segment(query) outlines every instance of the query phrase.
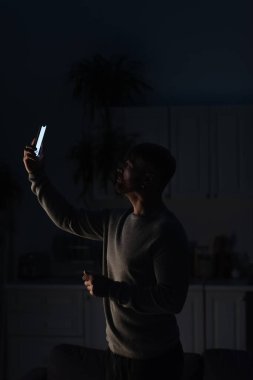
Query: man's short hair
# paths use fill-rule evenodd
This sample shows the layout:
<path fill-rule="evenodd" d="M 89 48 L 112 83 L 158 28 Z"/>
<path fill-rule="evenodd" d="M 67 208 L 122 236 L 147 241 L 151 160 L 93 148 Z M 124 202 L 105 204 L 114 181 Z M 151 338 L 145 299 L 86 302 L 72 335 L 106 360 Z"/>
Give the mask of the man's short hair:
<path fill-rule="evenodd" d="M 127 156 L 128 159 L 133 161 L 142 160 L 146 164 L 150 166 L 155 172 L 158 175 L 161 189 L 165 188 L 165 187 L 173 176 L 176 170 L 176 160 L 168 149 L 158 144 L 150 143 L 141 143 L 132 147 L 128 153 Z"/>

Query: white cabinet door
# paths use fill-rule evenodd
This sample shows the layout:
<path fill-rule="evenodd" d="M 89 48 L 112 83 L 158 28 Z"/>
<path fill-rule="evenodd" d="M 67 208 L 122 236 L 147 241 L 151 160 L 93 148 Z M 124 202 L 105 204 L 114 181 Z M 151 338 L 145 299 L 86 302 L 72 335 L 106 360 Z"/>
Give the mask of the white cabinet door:
<path fill-rule="evenodd" d="M 246 349 L 246 338 L 245 307 L 245 303 L 244 299 L 245 295 L 244 291 L 229 289 L 210 288 L 206 288 L 206 348 L 218 348 L 239 349 L 243 350 Z"/>
<path fill-rule="evenodd" d="M 240 192 L 243 196 L 253 198 L 253 106 L 247 106 L 241 107 L 238 111 L 239 126 L 240 136 L 239 159 L 240 167 L 239 165 L 240 172 Z"/>
<path fill-rule="evenodd" d="M 175 157 L 177 162 L 177 169 L 171 183 L 172 197 L 208 197 L 210 192 L 210 156 L 209 133 L 209 115 L 207 107 L 170 107 L 170 145 L 172 153 Z"/>
<path fill-rule="evenodd" d="M 238 107 L 228 106 L 221 106 L 219 107 L 210 107 L 210 127 L 211 135 L 210 133 L 211 157 L 212 157 L 211 164 L 211 192 L 213 197 L 234 196 L 238 196 L 240 191 L 240 132 L 239 127 L 240 127 L 238 115 Z"/>
<path fill-rule="evenodd" d="M 253 197 L 253 178 L 252 174 L 253 164 L 253 106 L 221 106 L 219 107 L 210 107 L 210 136 L 211 158 L 211 170 L 210 174 L 211 192 L 212 197 L 242 197 L 246 196 Z"/>
<path fill-rule="evenodd" d="M 189 352 L 202 353 L 204 346 L 204 336 L 203 334 L 204 330 L 203 307 L 203 291 L 202 287 L 198 286 L 191 286 L 189 290 L 185 305 L 182 311 L 177 316 L 177 320 L 179 327 L 182 345 L 185 352 Z"/>
<path fill-rule="evenodd" d="M 118 107 L 112 109 L 113 117 L 113 124 L 118 127 L 122 129 L 125 133 L 135 136 L 135 142 L 138 143 L 148 142 L 155 143 L 168 147 L 169 145 L 169 133 L 168 129 L 169 123 L 169 112 L 168 107 L 163 106 L 143 107 Z"/>
<path fill-rule="evenodd" d="M 204 349 L 217 348 L 246 349 L 246 332 L 245 309 L 245 292 L 242 290 L 233 289 L 233 287 L 220 288 L 217 286 L 207 286 L 204 288 L 201 286 L 190 286 L 189 291 L 185 305 L 181 313 L 177 315 L 177 319 L 180 331 L 182 344 L 185 352 L 190 352 L 203 353 Z"/>

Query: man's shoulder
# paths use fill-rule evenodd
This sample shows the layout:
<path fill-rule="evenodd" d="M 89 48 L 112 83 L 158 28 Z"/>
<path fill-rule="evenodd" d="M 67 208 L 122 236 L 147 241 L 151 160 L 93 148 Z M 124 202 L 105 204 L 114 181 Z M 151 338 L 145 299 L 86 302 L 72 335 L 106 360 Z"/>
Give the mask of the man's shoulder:
<path fill-rule="evenodd" d="M 179 219 L 176 214 L 167 208 L 164 208 L 164 209 L 161 215 L 161 223 L 167 223 L 173 225 L 182 225 L 182 223 Z"/>
<path fill-rule="evenodd" d="M 131 209 L 125 208 L 112 208 L 110 209 L 105 209 L 108 214 L 110 220 L 117 220 L 123 217 L 124 217 L 128 216 L 131 212 Z"/>
<path fill-rule="evenodd" d="M 162 216 L 160 220 L 160 227 L 165 233 L 169 231 L 171 231 L 175 234 L 177 234 L 185 237 L 186 239 L 187 237 L 187 235 L 184 227 L 182 222 L 181 221 L 172 211 L 167 208 L 164 211 Z"/>

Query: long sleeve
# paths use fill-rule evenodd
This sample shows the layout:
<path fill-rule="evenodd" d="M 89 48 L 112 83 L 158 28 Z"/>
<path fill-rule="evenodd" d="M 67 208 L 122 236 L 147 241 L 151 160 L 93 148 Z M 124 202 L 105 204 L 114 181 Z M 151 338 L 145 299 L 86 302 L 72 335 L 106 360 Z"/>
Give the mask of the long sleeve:
<path fill-rule="evenodd" d="M 110 349 L 119 354 L 131 357 L 146 357 L 150 355 L 157 355 L 177 343 L 180 335 L 175 315 L 182 310 L 187 296 L 189 280 L 189 250 L 187 237 L 181 224 L 173 214 L 165 209 L 151 217 L 137 216 L 130 212 L 122 214 L 115 225 L 109 225 L 107 260 L 108 277 L 114 281 L 109 298 L 104 299 L 107 322 L 107 336 Z"/>
<path fill-rule="evenodd" d="M 185 235 L 180 231 L 174 231 L 173 235 L 166 233 L 165 238 L 158 239 L 158 245 L 163 244 L 159 247 L 152 247 L 155 251 L 153 259 L 154 276 L 150 278 L 149 286 L 134 284 L 130 285 L 125 282 L 121 282 L 115 283 L 112 293 L 112 298 L 125 307 L 132 309 L 139 313 L 152 314 L 164 314 L 168 313 L 177 314 L 182 310 L 187 295 L 189 283 L 189 254 L 188 243 Z"/>
<path fill-rule="evenodd" d="M 35 174 L 30 174 L 29 179 L 31 183 L 31 189 L 36 196 L 40 204 L 54 224 L 58 227 L 63 230 L 82 237 L 97 240 L 102 240 L 104 232 L 104 223 L 106 219 L 106 211 L 92 211 L 81 209 L 77 209 L 72 206 L 55 188 L 44 173 L 40 172 Z"/>
<path fill-rule="evenodd" d="M 127 306 L 141 313 L 154 314 L 169 313 L 176 314 L 181 311 L 185 302 L 188 290 L 189 282 L 189 251 L 187 242 L 183 235 L 175 234 L 171 240 L 171 237 L 164 240 L 164 247 L 156 252 L 154 256 L 154 265 L 155 283 L 149 287 L 135 286 L 130 290 L 130 295 L 129 302 Z"/>

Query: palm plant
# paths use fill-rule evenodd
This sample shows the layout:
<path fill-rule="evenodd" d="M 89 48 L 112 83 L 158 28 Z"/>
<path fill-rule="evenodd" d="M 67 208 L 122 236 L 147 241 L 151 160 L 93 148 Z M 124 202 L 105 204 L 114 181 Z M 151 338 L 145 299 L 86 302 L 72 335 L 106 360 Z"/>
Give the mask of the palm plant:
<path fill-rule="evenodd" d="M 81 101 L 85 115 L 90 120 L 92 128 L 89 127 L 84 129 L 82 138 L 69 152 L 68 157 L 76 162 L 77 166 L 74 175 L 74 180 L 77 182 L 81 181 L 83 185 L 81 195 L 86 195 L 94 183 L 95 178 L 103 189 L 107 188 L 108 179 L 111 177 L 117 161 L 129 148 L 135 140 L 135 136 L 126 134 L 115 125 L 113 125 L 112 118 L 112 107 L 133 105 L 147 90 L 151 90 L 151 86 L 144 81 L 141 72 L 142 66 L 139 62 L 131 61 L 125 56 L 116 56 L 109 59 L 97 54 L 91 59 L 85 59 L 73 65 L 69 73 L 69 78 L 73 86 L 73 97 Z"/>

